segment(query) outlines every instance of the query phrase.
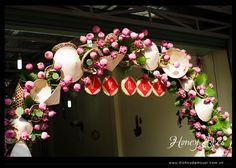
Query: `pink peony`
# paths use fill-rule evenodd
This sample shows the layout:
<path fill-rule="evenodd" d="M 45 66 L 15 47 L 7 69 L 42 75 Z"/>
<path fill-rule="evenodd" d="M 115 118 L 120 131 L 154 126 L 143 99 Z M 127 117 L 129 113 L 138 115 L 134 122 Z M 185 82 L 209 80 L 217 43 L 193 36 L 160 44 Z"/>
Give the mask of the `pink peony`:
<path fill-rule="evenodd" d="M 197 122 L 193 124 L 194 128 L 198 130 L 201 130 L 201 126 L 200 122 Z"/>
<path fill-rule="evenodd" d="M 202 151 L 203 147 L 200 145 L 198 145 L 197 148 L 198 151 Z"/>
<path fill-rule="evenodd" d="M 202 70 L 198 67 L 193 67 L 193 69 L 196 73 L 200 73 L 201 71 Z"/>
<path fill-rule="evenodd" d="M 143 39 L 145 36 L 146 35 L 142 32 L 143 33 L 140 33 L 138 37 L 140 38 L 138 39 Z"/>
<path fill-rule="evenodd" d="M 115 38 L 113 35 L 113 33 L 112 35 L 111 33 L 107 35 L 107 40 L 108 40 L 110 44 L 114 42 L 115 42 L 116 39 Z"/>
<path fill-rule="evenodd" d="M 39 71 L 37 75 L 39 79 L 44 79 L 45 77 L 45 73 L 42 71 L 40 71 L 40 73 Z"/>
<path fill-rule="evenodd" d="M 150 39 L 146 39 L 145 41 L 144 39 L 144 43 L 146 47 L 150 48 L 152 45 L 152 41 Z"/>
<path fill-rule="evenodd" d="M 135 60 L 136 58 L 136 54 L 134 53 L 132 53 L 128 55 L 128 58 L 131 60 Z"/>
<path fill-rule="evenodd" d="M 187 101 L 186 100 L 183 104 L 183 106 L 188 108 L 189 106 L 190 108 L 190 103 Z"/>
<path fill-rule="evenodd" d="M 48 116 L 50 117 L 54 117 L 56 114 L 56 112 L 54 111 L 49 111 Z"/>
<path fill-rule="evenodd" d="M 163 73 L 161 76 L 161 80 L 164 82 L 165 82 L 169 79 L 168 78 L 167 74 Z"/>
<path fill-rule="evenodd" d="M 45 51 L 44 57 L 48 60 L 54 59 L 53 58 L 53 53 L 51 51 L 47 51 L 46 53 Z"/>
<path fill-rule="evenodd" d="M 45 67 L 45 66 L 43 62 L 39 62 L 37 65 L 37 67 L 39 70 L 43 70 Z"/>
<path fill-rule="evenodd" d="M 213 116 L 212 120 L 216 122 L 218 119 L 218 117 L 217 116 Z"/>
<path fill-rule="evenodd" d="M 218 106 L 217 108 L 218 112 L 222 112 L 223 108 L 222 106 Z"/>
<path fill-rule="evenodd" d="M 78 55 L 82 54 L 84 51 L 84 49 L 80 47 L 78 47 L 77 50 Z"/>
<path fill-rule="evenodd" d="M 104 39 L 105 38 L 105 34 L 103 32 L 99 32 L 98 35 L 99 38 Z"/>
<path fill-rule="evenodd" d="M 116 29 L 113 30 L 113 32 L 116 36 L 117 35 L 120 33 L 120 30 L 116 28 Z"/>
<path fill-rule="evenodd" d="M 83 78 L 82 82 L 83 81 L 85 85 L 87 85 L 91 83 L 91 79 L 88 77 L 87 77 Z"/>
<path fill-rule="evenodd" d="M 148 31 L 149 30 L 145 29 L 141 32 L 143 32 L 146 37 L 148 35 Z"/>
<path fill-rule="evenodd" d="M 130 30 L 128 28 L 124 28 L 122 31 L 122 34 L 125 36 L 129 36 L 130 34 Z"/>
<path fill-rule="evenodd" d="M 192 116 L 196 116 L 196 112 L 195 109 L 191 109 L 190 112 L 190 113 Z"/>
<path fill-rule="evenodd" d="M 62 64 L 61 64 L 57 62 L 58 63 L 55 63 L 53 67 L 56 71 L 60 71 L 62 67 Z"/>
<path fill-rule="evenodd" d="M 41 134 L 41 138 L 44 140 L 50 137 L 50 135 L 46 132 L 42 132 Z"/>
<path fill-rule="evenodd" d="M 27 81 L 25 84 L 26 89 L 30 91 L 30 90 L 34 88 L 34 82 L 31 81 Z"/>
<path fill-rule="evenodd" d="M 166 47 L 168 43 L 166 42 L 168 41 L 161 41 L 160 45 L 161 43 L 161 46 Z"/>
<path fill-rule="evenodd" d="M 211 101 L 210 97 L 208 97 L 204 100 L 204 104 L 209 104 Z"/>
<path fill-rule="evenodd" d="M 103 48 L 103 53 L 105 54 L 109 54 L 110 52 L 108 48 Z"/>
<path fill-rule="evenodd" d="M 39 124 L 36 124 L 34 127 L 35 130 L 40 130 L 41 129 Z"/>
<path fill-rule="evenodd" d="M 116 41 L 112 43 L 111 46 L 115 49 L 116 49 L 120 46 L 119 45 Z"/>
<path fill-rule="evenodd" d="M 220 136 L 218 137 L 217 138 L 218 143 L 219 142 L 222 141 L 223 138 Z"/>
<path fill-rule="evenodd" d="M 157 70 L 156 69 L 153 73 L 153 75 L 157 78 L 161 77 L 160 72 Z"/>
<path fill-rule="evenodd" d="M 39 105 L 39 109 L 44 111 L 45 109 L 46 111 L 46 104 L 44 103 L 40 103 Z"/>
<path fill-rule="evenodd" d="M 206 125 L 201 125 L 202 130 L 203 129 L 206 129 Z"/>
<path fill-rule="evenodd" d="M 69 90 L 70 89 L 66 86 L 62 87 L 62 88 L 64 92 L 68 92 Z"/>
<path fill-rule="evenodd" d="M 120 46 L 119 53 L 124 54 L 124 56 L 127 52 L 127 46 Z"/>
<path fill-rule="evenodd" d="M 191 55 L 188 54 L 187 57 L 188 60 L 191 60 Z"/>
<path fill-rule="evenodd" d="M 67 75 L 66 77 L 65 75 L 64 81 L 66 85 L 70 85 L 71 84 L 73 80 L 71 76 Z"/>
<path fill-rule="evenodd" d="M 87 40 L 93 40 L 94 36 L 94 34 L 92 33 L 88 33 L 86 36 Z"/>
<path fill-rule="evenodd" d="M 66 86 L 65 82 L 64 81 L 60 81 L 59 86 L 62 87 Z"/>
<path fill-rule="evenodd" d="M 100 27 L 96 25 L 94 27 L 93 25 L 92 32 L 95 33 L 99 33 L 100 31 Z"/>
<path fill-rule="evenodd" d="M 185 98 L 186 97 L 186 93 L 184 89 L 180 88 L 178 90 L 178 96 L 182 98 Z"/>
<path fill-rule="evenodd" d="M 29 140 L 29 136 L 28 132 L 24 130 L 23 132 L 22 130 L 21 137 L 24 141 L 25 140 Z"/>
<path fill-rule="evenodd" d="M 217 131 L 216 134 L 217 136 L 221 136 L 222 135 L 222 131 Z"/>
<path fill-rule="evenodd" d="M 5 137 L 11 139 L 15 138 L 16 136 L 16 134 L 14 130 L 10 129 L 5 132 Z"/>
<path fill-rule="evenodd" d="M 199 138 L 201 137 L 201 132 L 196 132 L 195 135 L 198 139 Z"/>
<path fill-rule="evenodd" d="M 193 64 L 191 63 L 189 63 L 188 67 L 191 68 L 192 68 Z"/>
<path fill-rule="evenodd" d="M 199 92 L 200 95 L 204 95 L 205 94 L 205 90 L 204 89 L 200 89 Z"/>
<path fill-rule="evenodd" d="M 137 40 L 133 43 L 135 44 L 133 45 L 139 49 L 143 48 L 143 44 L 141 40 Z"/>
<path fill-rule="evenodd" d="M 195 97 L 196 96 L 196 92 L 194 90 L 190 90 L 188 93 L 188 97 L 191 99 Z"/>
<path fill-rule="evenodd" d="M 118 53 L 116 52 L 118 51 L 113 51 L 111 52 L 111 56 L 114 60 L 116 58 Z"/>
<path fill-rule="evenodd" d="M 174 67 L 177 68 L 181 67 L 180 66 L 180 63 L 177 61 L 174 62 Z"/>
<path fill-rule="evenodd" d="M 121 41 L 125 38 L 121 35 L 121 36 L 118 37 L 118 40 Z"/>
<path fill-rule="evenodd" d="M 27 64 L 26 64 L 25 68 L 28 70 L 32 70 L 33 68 L 33 64 L 29 63 Z"/>
<path fill-rule="evenodd" d="M 95 51 L 91 51 L 93 52 L 90 52 L 90 56 L 93 60 L 94 59 L 97 57 L 97 53 Z"/>
<path fill-rule="evenodd" d="M 5 127 L 9 125 L 10 123 L 10 121 L 8 119 L 4 119 L 4 125 Z"/>
<path fill-rule="evenodd" d="M 172 48 L 173 46 L 173 44 L 172 43 L 168 43 L 166 47 L 168 48 Z"/>
<path fill-rule="evenodd" d="M 168 80 L 165 84 L 165 85 L 167 88 L 171 86 L 171 84 Z"/>
<path fill-rule="evenodd" d="M 25 114 L 27 115 L 30 114 L 30 109 L 29 108 L 25 108 L 24 113 Z"/>
<path fill-rule="evenodd" d="M 105 44 L 105 40 L 103 39 L 99 39 L 97 43 L 100 48 L 104 48 Z M 118 44 L 118 43 L 117 42 L 117 44 Z"/>
<path fill-rule="evenodd" d="M 166 62 L 170 60 L 170 56 L 169 55 L 165 55 L 164 57 L 164 61 L 166 61 Z"/>
<path fill-rule="evenodd" d="M 12 100 L 10 98 L 6 98 L 5 100 L 5 104 L 6 106 L 10 106 L 12 104 Z"/>
<path fill-rule="evenodd" d="M 16 115 L 16 110 L 13 108 L 9 110 L 8 114 L 13 117 Z"/>
<path fill-rule="evenodd" d="M 189 78 L 185 75 L 182 77 L 180 78 L 183 80 L 187 80 Z"/>
<path fill-rule="evenodd" d="M 205 134 L 201 134 L 200 139 L 205 140 L 206 139 L 206 135 Z"/>
<path fill-rule="evenodd" d="M 132 39 L 137 39 L 138 38 L 138 34 L 134 32 L 132 32 L 131 31 L 130 36 Z"/>
<path fill-rule="evenodd" d="M 80 42 L 82 43 L 86 43 L 87 42 L 87 38 L 84 36 L 80 36 Z"/>
<path fill-rule="evenodd" d="M 77 92 L 79 92 L 81 88 L 81 85 L 79 83 L 75 83 L 77 84 L 74 84 L 73 89 Z"/>
<path fill-rule="evenodd" d="M 103 67 L 107 66 L 108 62 L 107 59 L 103 58 L 102 58 L 99 63 L 101 63 L 99 64 Z"/>
<path fill-rule="evenodd" d="M 98 77 L 102 77 L 104 74 L 102 70 L 100 69 L 98 69 L 96 73 Z"/>

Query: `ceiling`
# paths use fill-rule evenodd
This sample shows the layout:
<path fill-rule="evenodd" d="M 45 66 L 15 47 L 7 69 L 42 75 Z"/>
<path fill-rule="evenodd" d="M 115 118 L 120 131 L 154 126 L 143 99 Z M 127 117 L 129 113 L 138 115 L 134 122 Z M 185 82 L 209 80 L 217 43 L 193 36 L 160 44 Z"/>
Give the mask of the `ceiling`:
<path fill-rule="evenodd" d="M 114 21 L 117 25 L 121 24 L 130 25 L 136 28 L 142 28 L 143 24 L 147 28 L 157 32 L 155 35 L 150 33 L 151 37 L 157 35 L 157 39 L 162 39 L 161 33 L 170 38 L 176 38 L 177 41 L 183 40 L 185 45 L 188 37 L 177 40 L 178 35 L 183 37 L 187 34 L 192 35 L 187 41 L 194 41 L 199 37 L 207 37 L 209 41 L 214 40 L 216 45 L 218 40 L 228 41 L 230 39 L 231 35 L 232 6 L 198 6 L 194 5 L 190 6 L 154 6 L 148 5 L 144 6 L 116 5 L 92 5 L 94 6 L 85 5 L 80 6 L 6 6 L 5 11 L 5 77 L 4 81 L 7 88 L 15 88 L 17 81 L 17 76 L 16 61 L 20 56 L 23 60 L 23 67 L 26 63 L 30 62 L 36 65 L 37 62 L 44 61 L 44 52 L 52 49 L 53 46 L 61 42 L 69 41 L 77 37 L 82 33 L 89 32 L 94 21 L 101 23 L 105 27 L 113 26 L 112 22 Z M 206 40 L 199 39 L 199 45 L 202 41 L 202 47 L 206 44 L 213 43 Z M 79 23 L 72 24 L 68 21 L 73 18 L 78 20 Z M 61 22 L 55 19 L 60 16 Z M 105 28 L 103 32 L 111 31 Z M 49 19 L 54 17 L 54 22 Z M 37 28 L 37 31 L 34 31 L 33 27 Z M 163 28 L 163 33 L 161 32 Z"/>

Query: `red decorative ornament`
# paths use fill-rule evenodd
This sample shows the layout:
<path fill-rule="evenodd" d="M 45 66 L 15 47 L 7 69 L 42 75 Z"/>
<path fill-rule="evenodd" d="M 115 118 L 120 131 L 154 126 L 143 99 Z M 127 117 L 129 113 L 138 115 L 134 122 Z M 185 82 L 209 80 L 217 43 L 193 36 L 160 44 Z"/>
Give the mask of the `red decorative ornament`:
<path fill-rule="evenodd" d="M 140 95 L 144 97 L 147 97 L 151 94 L 152 90 L 152 86 L 150 82 L 146 79 L 140 79 L 139 81 L 138 79 L 136 86 L 137 84 L 137 90 Z"/>
<path fill-rule="evenodd" d="M 101 81 L 95 76 L 91 76 L 89 77 L 91 81 L 90 83 L 85 85 L 85 90 L 88 94 L 93 95 L 95 95 L 100 92 L 101 88 Z"/>
<path fill-rule="evenodd" d="M 122 90 L 126 95 L 131 96 L 136 93 L 137 88 L 135 80 L 131 77 L 126 77 L 126 78 L 122 80 L 121 85 Z"/>
<path fill-rule="evenodd" d="M 115 95 L 117 93 L 118 89 L 118 84 L 116 80 L 111 76 L 108 76 L 107 78 L 106 76 L 103 82 L 103 90 L 106 95 L 111 96 Z"/>
<path fill-rule="evenodd" d="M 159 97 L 164 95 L 166 88 L 166 86 L 160 81 L 162 80 L 156 79 L 153 81 L 153 92 L 156 96 L 160 96 Z"/>

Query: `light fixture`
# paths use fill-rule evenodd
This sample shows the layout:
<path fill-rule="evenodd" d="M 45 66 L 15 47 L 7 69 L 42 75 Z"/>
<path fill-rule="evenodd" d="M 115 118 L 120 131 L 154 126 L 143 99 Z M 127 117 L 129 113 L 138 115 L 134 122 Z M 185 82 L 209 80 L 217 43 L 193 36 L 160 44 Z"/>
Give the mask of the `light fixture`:
<path fill-rule="evenodd" d="M 18 57 L 17 62 L 17 69 L 20 70 L 22 69 L 22 58 L 20 57 Z"/>
<path fill-rule="evenodd" d="M 72 106 L 71 100 L 68 100 L 67 103 L 68 108 L 71 108 Z"/>

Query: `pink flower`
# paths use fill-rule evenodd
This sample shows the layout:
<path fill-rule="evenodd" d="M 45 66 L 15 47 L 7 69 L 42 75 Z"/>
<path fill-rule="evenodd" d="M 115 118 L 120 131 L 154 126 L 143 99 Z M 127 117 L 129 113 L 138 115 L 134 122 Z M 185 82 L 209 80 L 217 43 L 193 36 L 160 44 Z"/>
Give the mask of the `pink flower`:
<path fill-rule="evenodd" d="M 56 114 L 56 112 L 54 111 L 49 111 L 48 116 L 50 117 L 54 117 Z"/>
<path fill-rule="evenodd" d="M 87 42 L 87 38 L 84 36 L 80 36 L 80 42 L 82 43 L 86 43 Z"/>
<path fill-rule="evenodd" d="M 203 129 L 206 129 L 206 125 L 201 125 L 202 130 Z"/>
<path fill-rule="evenodd" d="M 30 91 L 30 90 L 34 88 L 34 82 L 31 81 L 27 81 L 25 84 L 26 89 Z"/>
<path fill-rule="evenodd" d="M 216 134 L 217 136 L 221 136 L 222 135 L 222 131 L 217 131 Z"/>
<path fill-rule="evenodd" d="M 189 106 L 190 108 L 190 103 L 187 101 L 186 100 L 183 104 L 183 106 L 188 108 Z"/>
<path fill-rule="evenodd" d="M 123 54 L 124 56 L 127 52 L 127 46 L 120 46 L 119 53 Z"/>
<path fill-rule="evenodd" d="M 45 51 L 44 57 L 48 60 L 54 59 L 53 58 L 53 53 L 51 51 L 47 51 L 46 53 Z"/>
<path fill-rule="evenodd" d="M 213 141 L 214 138 L 212 136 L 208 136 L 208 140 L 211 141 Z"/>
<path fill-rule="evenodd" d="M 40 125 L 38 124 L 37 123 L 34 127 L 35 130 L 40 130 Z"/>
<path fill-rule="evenodd" d="M 46 111 L 46 104 L 44 103 L 40 103 L 39 105 L 39 109 L 44 111 L 45 109 Z"/>
<path fill-rule="evenodd" d="M 84 49 L 80 47 L 78 47 L 77 50 L 78 55 L 82 54 L 84 51 Z"/>
<path fill-rule="evenodd" d="M 143 44 L 141 40 L 137 40 L 133 43 L 135 44 L 133 45 L 139 49 L 143 48 Z"/>
<path fill-rule="evenodd" d="M 130 37 L 133 39 L 137 39 L 138 38 L 138 34 L 134 32 L 131 32 Z"/>
<path fill-rule="evenodd" d="M 104 75 L 103 70 L 99 69 L 98 69 L 96 73 L 96 74 L 98 77 L 102 77 Z"/>
<path fill-rule="evenodd" d="M 91 83 L 91 79 L 88 77 L 87 77 L 83 78 L 82 82 L 83 81 L 85 85 L 87 85 Z"/>
<path fill-rule="evenodd" d="M 13 108 L 9 110 L 8 114 L 13 117 L 16 115 L 16 112 L 14 108 Z"/>
<path fill-rule="evenodd" d="M 50 135 L 46 132 L 42 132 L 41 134 L 41 138 L 44 140 L 50 137 Z"/>
<path fill-rule="evenodd" d="M 196 73 L 200 73 L 201 71 L 202 70 L 198 67 L 193 67 L 193 69 Z"/>
<path fill-rule="evenodd" d="M 168 78 L 167 74 L 163 73 L 161 76 L 161 80 L 164 82 L 165 82 L 169 79 Z"/>
<path fill-rule="evenodd" d="M 130 30 L 128 28 L 124 28 L 122 31 L 122 34 L 126 36 L 129 36 L 130 34 Z"/>
<path fill-rule="evenodd" d="M 45 77 L 45 73 L 42 71 L 40 71 L 40 73 L 39 71 L 37 75 L 39 79 L 44 79 Z"/>
<path fill-rule="evenodd" d="M 196 112 L 195 109 L 191 109 L 190 112 L 190 113 L 192 116 L 196 116 Z"/>
<path fill-rule="evenodd" d="M 29 136 L 28 132 L 24 130 L 23 132 L 22 130 L 21 137 L 24 141 L 25 140 L 29 140 Z"/>
<path fill-rule="evenodd" d="M 200 122 L 197 122 L 193 124 L 194 128 L 198 130 L 201 130 L 201 126 Z"/>
<path fill-rule="evenodd" d="M 67 75 L 66 77 L 65 75 L 64 81 L 66 85 L 70 85 L 71 84 L 73 79 L 72 78 L 71 76 Z"/>
<path fill-rule="evenodd" d="M 223 108 L 222 106 L 218 106 L 217 108 L 218 112 L 222 112 Z"/>
<path fill-rule="evenodd" d="M 121 41 L 125 38 L 121 35 L 121 36 L 118 37 L 118 40 Z"/>
<path fill-rule="evenodd" d="M 138 39 L 143 39 L 145 36 L 146 35 L 142 32 L 143 33 L 140 33 L 138 37 L 140 38 Z"/>
<path fill-rule="evenodd" d="M 48 124 L 44 123 L 43 122 L 41 129 L 41 130 L 45 130 L 49 127 Z"/>
<path fill-rule="evenodd" d="M 191 99 L 195 97 L 196 96 L 196 92 L 194 90 L 190 90 L 188 93 L 188 97 Z"/>
<path fill-rule="evenodd" d="M 180 66 L 180 63 L 177 61 L 174 62 L 174 67 L 177 68 L 181 67 Z"/>
<path fill-rule="evenodd" d="M 62 87 L 66 86 L 65 82 L 64 81 L 60 81 L 59 86 Z"/>
<path fill-rule="evenodd" d="M 172 48 L 173 46 L 173 44 L 172 43 L 168 43 L 166 47 L 168 48 Z"/>
<path fill-rule="evenodd" d="M 188 54 L 187 57 L 188 60 L 191 60 L 191 55 Z"/>
<path fill-rule="evenodd" d="M 164 57 L 164 61 L 166 61 L 166 62 L 170 60 L 170 56 L 169 55 L 165 55 Z"/>
<path fill-rule="evenodd" d="M 221 115 L 222 119 L 227 119 L 229 117 L 229 113 L 227 112 L 225 112 Z"/>
<path fill-rule="evenodd" d="M 90 52 L 90 56 L 93 60 L 94 59 L 97 57 L 97 53 L 95 51 L 91 51 L 93 52 Z"/>
<path fill-rule="evenodd" d="M 178 90 L 178 96 L 182 97 L 180 98 L 185 98 L 186 97 L 186 93 L 184 89 L 180 88 Z"/>
<path fill-rule="evenodd" d="M 43 62 L 39 62 L 37 65 L 37 66 L 39 70 L 43 70 L 44 68 L 45 67 Z"/>
<path fill-rule="evenodd" d="M 160 45 L 164 47 L 166 47 L 168 43 L 166 42 L 168 41 L 161 41 Z"/>
<path fill-rule="evenodd" d="M 30 110 L 31 109 L 27 108 L 24 110 L 24 114 L 28 115 L 29 113 L 30 115 Z"/>
<path fill-rule="evenodd" d="M 99 32 L 98 35 L 98 37 L 102 39 L 105 38 L 105 34 L 103 32 Z"/>
<path fill-rule="evenodd" d="M 222 141 L 222 137 L 220 135 L 218 138 L 217 136 L 217 141 Z"/>
<path fill-rule="evenodd" d="M 105 40 L 103 39 L 99 39 L 98 41 L 98 45 L 100 48 L 104 48 L 105 44 Z M 117 42 L 117 44 L 118 44 L 118 43 Z"/>
<path fill-rule="evenodd" d="M 185 75 L 182 77 L 180 78 L 183 80 L 187 80 L 189 78 Z"/>
<path fill-rule="evenodd" d="M 79 83 L 75 83 L 77 84 L 74 84 L 73 89 L 77 92 L 79 92 L 81 88 L 81 85 Z"/>
<path fill-rule="evenodd" d="M 146 37 L 148 35 L 148 31 L 149 30 L 145 29 L 141 32 L 143 32 Z"/>
<path fill-rule="evenodd" d="M 115 49 L 116 49 L 120 46 L 119 45 L 116 41 L 112 43 L 111 46 Z"/>
<path fill-rule="evenodd" d="M 213 116 L 212 120 L 216 122 L 218 119 L 218 117 L 217 116 Z"/>
<path fill-rule="evenodd" d="M 198 151 L 202 151 L 203 147 L 200 145 L 198 145 L 197 148 Z"/>
<path fill-rule="evenodd" d="M 26 64 L 25 68 L 28 70 L 32 70 L 33 68 L 33 64 L 29 63 L 27 64 Z"/>
<path fill-rule="evenodd" d="M 206 135 L 205 134 L 201 134 L 200 139 L 205 140 L 206 139 Z"/>
<path fill-rule="evenodd" d="M 45 115 L 43 115 L 42 120 L 43 122 L 47 122 L 48 120 L 47 116 Z"/>
<path fill-rule="evenodd" d="M 135 60 L 136 58 L 136 54 L 134 53 L 132 53 L 128 55 L 128 58 L 131 60 Z"/>
<path fill-rule="evenodd" d="M 150 39 L 146 39 L 145 41 L 144 39 L 144 43 L 146 47 L 150 48 L 152 45 L 152 41 Z"/>
<path fill-rule="evenodd" d="M 15 138 L 16 136 L 16 134 L 14 130 L 10 129 L 5 132 L 5 137 L 11 139 Z"/>
<path fill-rule="evenodd" d="M 9 125 L 10 123 L 10 121 L 8 119 L 4 119 L 4 125 L 5 127 Z"/>
<path fill-rule="evenodd" d="M 109 54 L 110 52 L 108 48 L 103 48 L 103 53 L 105 54 Z"/>
<path fill-rule="evenodd" d="M 103 58 L 100 60 L 100 65 L 103 67 L 107 66 L 108 62 L 107 59 Z"/>
<path fill-rule="evenodd" d="M 199 92 L 200 95 L 204 95 L 205 94 L 205 90 L 204 89 L 200 89 Z"/>
<path fill-rule="evenodd" d="M 6 106 L 10 106 L 12 104 L 12 100 L 10 98 L 6 98 L 5 100 L 5 104 Z"/>
<path fill-rule="evenodd" d="M 198 139 L 199 138 L 201 137 L 201 132 L 196 132 L 195 135 Z"/>
<path fill-rule="evenodd" d="M 204 100 L 204 104 L 209 104 L 211 101 L 210 97 L 208 97 Z"/>
<path fill-rule="evenodd" d="M 186 109 L 184 107 L 182 110 L 181 108 L 181 113 L 184 114 L 186 114 Z"/>
<path fill-rule="evenodd" d="M 70 89 L 66 86 L 62 87 L 62 88 L 64 92 L 68 92 L 69 90 Z"/>
<path fill-rule="evenodd" d="M 211 88 L 213 88 L 215 86 L 211 83 L 210 82 L 208 86 Z"/>
<path fill-rule="evenodd" d="M 160 72 L 157 70 L 156 69 L 153 73 L 153 75 L 157 78 L 161 77 Z"/>
<path fill-rule="evenodd" d="M 167 88 L 171 86 L 171 84 L 168 80 L 165 84 L 165 85 Z"/>
<path fill-rule="evenodd" d="M 56 71 L 60 71 L 62 67 L 62 64 L 61 64 L 57 62 L 57 63 L 54 64 L 54 68 Z"/>
<path fill-rule="evenodd" d="M 120 30 L 116 28 L 116 29 L 113 30 L 113 32 L 116 36 L 117 35 L 120 33 Z"/>
<path fill-rule="evenodd" d="M 94 36 L 94 34 L 92 33 L 88 33 L 86 36 L 87 40 L 93 40 Z"/>
<path fill-rule="evenodd" d="M 111 33 L 107 35 L 107 40 L 108 40 L 110 44 L 114 42 L 116 40 L 113 34 L 111 34 Z"/>
<path fill-rule="evenodd" d="M 212 121 L 213 120 L 209 121 L 209 124 L 213 125 L 215 123 Z"/>
<path fill-rule="evenodd" d="M 111 54 L 111 56 L 114 60 L 117 56 L 117 51 L 112 51 Z"/>
<path fill-rule="evenodd" d="M 93 25 L 92 32 L 95 33 L 99 33 L 100 31 L 100 27 L 96 25 L 94 27 Z"/>
<path fill-rule="evenodd" d="M 224 155 L 227 156 L 229 155 L 229 150 L 228 149 L 224 149 Z"/>
<path fill-rule="evenodd" d="M 192 68 L 193 64 L 191 63 L 189 63 L 188 67 L 191 68 Z"/>

